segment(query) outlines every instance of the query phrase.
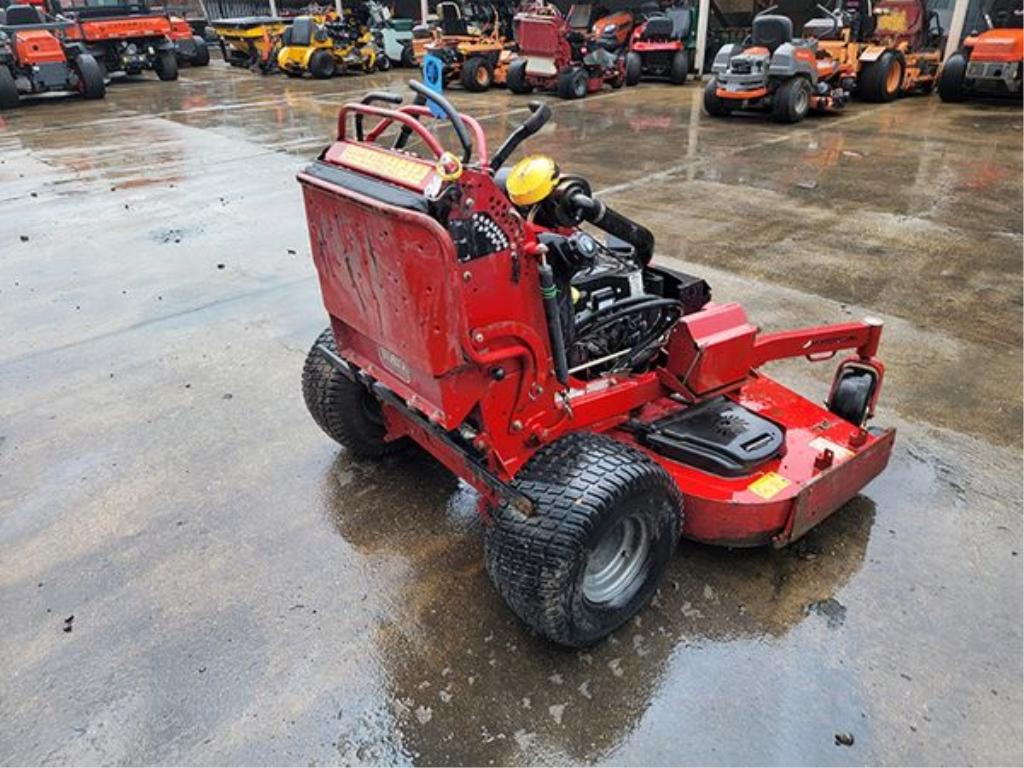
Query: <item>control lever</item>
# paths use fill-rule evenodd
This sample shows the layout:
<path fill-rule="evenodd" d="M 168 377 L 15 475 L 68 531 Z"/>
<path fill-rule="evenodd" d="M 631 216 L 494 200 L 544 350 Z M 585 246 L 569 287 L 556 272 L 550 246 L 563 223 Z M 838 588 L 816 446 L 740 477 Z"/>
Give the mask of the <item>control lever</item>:
<path fill-rule="evenodd" d="M 527 104 L 532 113 L 519 127 L 512 132 L 493 156 L 490 163 L 492 173 L 498 170 L 515 150 L 525 139 L 534 134 L 551 118 L 551 108 L 547 104 L 537 101 L 532 101 Z"/>

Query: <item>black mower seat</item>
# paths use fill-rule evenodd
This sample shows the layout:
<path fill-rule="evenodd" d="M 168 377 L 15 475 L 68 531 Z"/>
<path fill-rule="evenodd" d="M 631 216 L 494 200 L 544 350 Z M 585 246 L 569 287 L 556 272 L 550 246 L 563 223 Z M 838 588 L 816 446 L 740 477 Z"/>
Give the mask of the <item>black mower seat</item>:
<path fill-rule="evenodd" d="M 770 52 L 774 52 L 780 45 L 790 42 L 793 38 L 793 25 L 791 19 L 785 16 L 777 15 L 762 15 L 755 18 L 753 22 L 751 40 L 753 45 L 766 47 Z"/>
<path fill-rule="evenodd" d="M 459 8 L 456 4 L 449 2 L 438 3 L 437 10 L 440 16 L 440 24 L 442 31 L 445 36 L 465 36 L 469 35 L 467 22 L 462 16 Z"/>
<path fill-rule="evenodd" d="M 35 25 L 45 23 L 45 19 L 40 11 L 37 7 L 29 5 L 11 5 L 6 10 L 6 26 L 12 26 Z"/>
<path fill-rule="evenodd" d="M 650 16 L 644 27 L 641 39 L 645 40 L 666 39 L 673 37 L 674 27 L 672 20 L 666 15 Z"/>
<path fill-rule="evenodd" d="M 814 38 L 820 40 L 831 40 L 838 39 L 842 27 L 831 20 L 826 18 L 812 18 L 804 25 L 803 32 L 804 36 L 808 38 Z"/>
<path fill-rule="evenodd" d="M 284 46 L 310 46 L 313 31 L 313 25 L 311 17 L 298 17 L 293 22 L 282 34 L 281 41 Z"/>

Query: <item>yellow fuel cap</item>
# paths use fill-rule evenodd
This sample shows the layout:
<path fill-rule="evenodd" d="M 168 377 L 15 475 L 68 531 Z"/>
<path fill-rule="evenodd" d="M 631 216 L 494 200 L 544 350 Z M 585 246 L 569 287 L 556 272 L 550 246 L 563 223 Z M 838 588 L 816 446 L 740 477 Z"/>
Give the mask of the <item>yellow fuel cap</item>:
<path fill-rule="evenodd" d="M 522 159 L 513 167 L 506 183 L 507 192 L 511 201 L 518 206 L 526 206 L 538 203 L 545 199 L 556 188 L 559 177 L 558 165 L 549 157 L 544 155 L 531 155 Z"/>

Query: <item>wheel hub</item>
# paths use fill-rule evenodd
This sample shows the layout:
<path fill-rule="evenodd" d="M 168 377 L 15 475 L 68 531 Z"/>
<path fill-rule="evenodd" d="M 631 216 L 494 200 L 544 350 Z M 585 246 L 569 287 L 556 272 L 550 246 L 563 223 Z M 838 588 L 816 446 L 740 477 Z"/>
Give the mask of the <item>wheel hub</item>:
<path fill-rule="evenodd" d="M 601 538 L 589 557 L 583 578 L 583 591 L 585 599 L 595 604 L 606 604 L 627 599 L 637 590 L 642 582 L 643 567 L 649 553 L 651 534 L 646 521 L 637 514 L 623 519 Z"/>

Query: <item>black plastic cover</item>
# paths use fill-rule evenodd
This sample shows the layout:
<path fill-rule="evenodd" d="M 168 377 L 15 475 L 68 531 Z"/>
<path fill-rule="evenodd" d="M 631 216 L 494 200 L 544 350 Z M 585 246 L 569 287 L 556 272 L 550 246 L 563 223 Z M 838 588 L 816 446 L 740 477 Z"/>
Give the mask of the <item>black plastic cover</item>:
<path fill-rule="evenodd" d="M 784 431 L 781 427 L 725 397 L 720 397 L 671 415 L 643 427 L 638 434 L 641 443 L 671 459 L 710 473 L 728 477 L 734 477 L 749 474 L 766 461 L 781 455 L 784 451 Z"/>

